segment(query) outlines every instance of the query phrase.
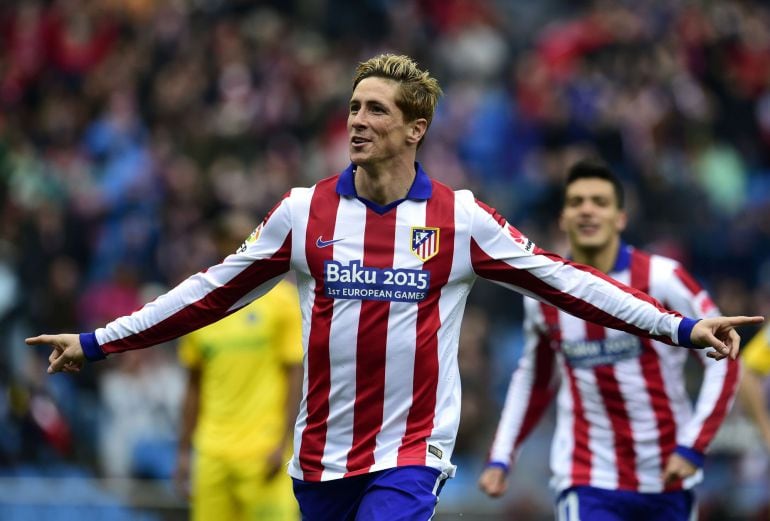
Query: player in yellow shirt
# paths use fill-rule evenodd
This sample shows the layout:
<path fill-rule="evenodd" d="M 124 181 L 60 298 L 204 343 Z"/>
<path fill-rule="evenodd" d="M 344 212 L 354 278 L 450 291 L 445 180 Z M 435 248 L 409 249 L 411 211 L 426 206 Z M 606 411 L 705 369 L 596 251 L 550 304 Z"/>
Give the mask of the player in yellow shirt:
<path fill-rule="evenodd" d="M 741 360 L 744 369 L 739 388 L 740 396 L 745 407 L 758 426 L 766 447 L 770 452 L 770 414 L 768 410 L 767 401 L 763 387 L 763 380 L 770 372 L 770 326 L 765 326 L 748 343 L 741 354 Z"/>
<path fill-rule="evenodd" d="M 288 282 L 281 282 L 264 297 L 218 322 L 184 337 L 179 345 L 179 359 L 189 370 L 179 445 L 177 483 L 182 486 L 190 480 L 191 519 L 201 521 L 215 520 L 284 521 L 299 519 L 298 507 L 293 495 L 291 480 L 283 468 L 291 453 L 292 430 L 302 386 L 301 320 L 296 288 Z"/>

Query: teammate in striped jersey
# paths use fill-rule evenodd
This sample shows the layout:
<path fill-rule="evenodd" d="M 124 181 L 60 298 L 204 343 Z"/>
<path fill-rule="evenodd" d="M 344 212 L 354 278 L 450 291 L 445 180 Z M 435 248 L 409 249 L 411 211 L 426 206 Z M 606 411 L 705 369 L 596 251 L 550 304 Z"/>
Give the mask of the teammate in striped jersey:
<path fill-rule="evenodd" d="M 360 64 L 355 73 L 347 123 L 351 164 L 346 170 L 311 187 L 290 190 L 236 253 L 189 279 L 132 315 L 121 317 L 92 333 L 43 335 L 27 339 L 28 344 L 52 344 L 49 372 L 79 370 L 85 359 L 96 360 L 121 351 L 144 348 L 187 333 L 225 316 L 264 294 L 289 270 L 295 271 L 303 319 L 304 374 L 303 397 L 295 427 L 294 454 L 288 468 L 304 520 L 424 520 L 432 517 L 443 482 L 456 471 L 451 461 L 460 414 L 460 386 L 457 359 L 459 329 L 467 296 L 479 275 L 561 307 L 585 319 L 682 346 L 715 346 L 708 356 L 719 358 L 737 355 L 739 338 L 735 326 L 762 321 L 762 317 L 722 317 L 699 321 L 667 310 L 646 294 L 620 284 L 594 270 L 541 250 L 467 190 L 455 191 L 429 178 L 415 158 L 431 120 L 441 91 L 438 82 L 406 56 L 380 55 Z"/>
<path fill-rule="evenodd" d="M 556 430 L 551 449 L 552 484 L 557 493 L 557 519 L 573 521 L 689 521 L 695 509 L 691 487 L 700 480 L 704 453 L 733 401 L 739 372 L 737 360 L 718 362 L 694 350 L 704 368 L 703 380 L 694 408 L 686 392 L 683 372 L 687 351 L 672 349 L 663 343 L 586 322 L 545 303 L 525 299 L 525 349 L 512 378 L 487 465 L 478 483 L 489 496 L 500 496 L 506 489 L 508 472 L 524 440 L 554 395 L 558 394 Z M 620 236 L 626 224 L 621 183 L 604 164 L 586 159 L 575 164 L 567 174 L 560 225 L 567 235 L 573 260 L 593 266 L 617 280 L 650 294 L 668 307 L 689 316 L 716 316 L 717 310 L 709 296 L 677 261 L 645 253 L 623 243 Z"/>

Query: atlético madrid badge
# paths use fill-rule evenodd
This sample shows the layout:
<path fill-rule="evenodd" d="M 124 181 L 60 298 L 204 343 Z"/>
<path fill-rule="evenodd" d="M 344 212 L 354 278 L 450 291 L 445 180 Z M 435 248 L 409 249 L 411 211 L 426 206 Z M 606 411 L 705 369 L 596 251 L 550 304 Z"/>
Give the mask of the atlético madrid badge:
<path fill-rule="evenodd" d="M 435 256 L 439 250 L 439 235 L 440 229 L 436 227 L 412 227 L 411 232 L 411 250 L 420 260 L 424 262 Z"/>

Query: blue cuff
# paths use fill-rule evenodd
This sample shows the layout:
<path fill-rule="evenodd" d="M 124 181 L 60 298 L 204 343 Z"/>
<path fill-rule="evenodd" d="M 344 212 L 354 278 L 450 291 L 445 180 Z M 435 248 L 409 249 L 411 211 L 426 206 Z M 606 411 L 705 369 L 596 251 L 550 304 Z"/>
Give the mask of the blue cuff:
<path fill-rule="evenodd" d="M 695 345 L 691 340 L 691 333 L 696 323 L 700 321 L 700 319 L 695 319 L 684 317 L 681 321 L 678 330 L 678 341 L 679 345 L 688 348 L 692 348 L 701 349 L 701 346 Z"/>
<path fill-rule="evenodd" d="M 691 463 L 699 468 L 703 467 L 704 460 L 705 458 L 704 454 L 694 449 L 685 446 L 677 445 L 674 452 L 687 460 Z"/>
<path fill-rule="evenodd" d="M 487 469 L 488 468 L 493 467 L 497 467 L 503 469 L 503 470 L 507 475 L 509 471 L 509 465 L 506 464 L 498 461 L 491 461 L 486 464 Z"/>
<path fill-rule="evenodd" d="M 79 336 L 80 343 L 84 354 L 87 360 L 91 361 L 95 361 L 103 359 L 106 357 L 104 353 L 101 349 L 96 339 L 95 333 L 81 333 Z"/>

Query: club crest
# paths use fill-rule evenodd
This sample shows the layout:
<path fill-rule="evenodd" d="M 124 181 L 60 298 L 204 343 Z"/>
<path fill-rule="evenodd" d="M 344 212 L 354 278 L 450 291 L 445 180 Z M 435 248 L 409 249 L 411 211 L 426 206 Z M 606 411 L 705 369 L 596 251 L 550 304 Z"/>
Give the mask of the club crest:
<path fill-rule="evenodd" d="M 424 262 L 435 256 L 439 250 L 439 235 L 440 229 L 436 227 L 412 227 L 411 240 L 411 250 L 420 260 Z"/>

